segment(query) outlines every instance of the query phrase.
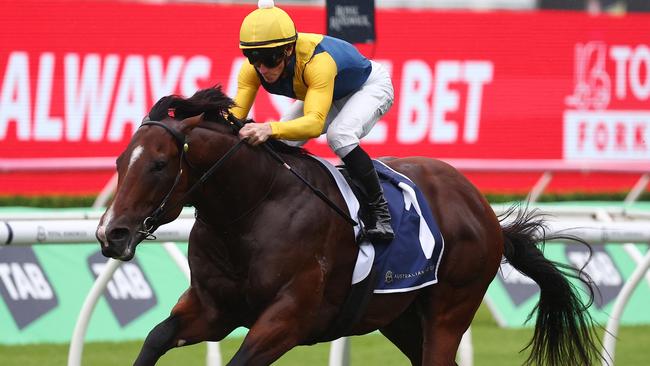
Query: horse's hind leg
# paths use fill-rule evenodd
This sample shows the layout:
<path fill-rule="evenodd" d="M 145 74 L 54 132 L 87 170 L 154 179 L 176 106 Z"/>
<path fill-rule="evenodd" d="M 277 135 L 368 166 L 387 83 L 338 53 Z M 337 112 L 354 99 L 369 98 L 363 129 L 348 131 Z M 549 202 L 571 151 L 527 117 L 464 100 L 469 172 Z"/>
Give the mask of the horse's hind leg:
<path fill-rule="evenodd" d="M 423 321 L 423 365 L 430 366 L 443 366 L 456 365 L 455 358 L 463 335 L 470 325 L 476 311 L 479 307 L 486 289 L 487 285 L 477 281 L 473 284 L 467 284 L 460 288 L 456 288 L 446 283 L 440 283 L 430 287 L 430 293 L 420 298 L 418 304 Z"/>
<path fill-rule="evenodd" d="M 415 306 L 411 306 L 407 310 L 391 323 L 387 326 L 379 329 L 381 333 L 393 343 L 410 361 L 413 366 L 418 366 L 422 364 L 422 346 L 423 342 L 421 321 L 419 316 L 415 310 Z"/>
<path fill-rule="evenodd" d="M 194 288 L 189 288 L 172 310 L 170 316 L 152 329 L 146 338 L 134 365 L 140 366 L 149 365 L 154 365 L 162 355 L 172 348 L 193 344 L 206 340 L 217 340 L 224 337 L 236 326 L 225 326 L 217 327 L 216 316 L 209 317 L 207 314 L 216 312 L 209 312 L 202 306 Z"/>

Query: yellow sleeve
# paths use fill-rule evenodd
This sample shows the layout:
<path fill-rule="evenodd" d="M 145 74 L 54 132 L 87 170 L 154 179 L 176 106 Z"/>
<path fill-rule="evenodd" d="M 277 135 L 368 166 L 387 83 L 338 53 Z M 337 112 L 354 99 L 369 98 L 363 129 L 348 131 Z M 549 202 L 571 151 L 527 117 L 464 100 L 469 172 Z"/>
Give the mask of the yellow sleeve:
<path fill-rule="evenodd" d="M 304 140 L 320 136 L 323 131 L 326 118 L 332 104 L 335 78 L 337 74 L 337 67 L 335 62 L 329 54 L 323 52 L 313 57 L 313 58 L 306 67 L 304 73 L 304 81 L 307 87 L 304 103 L 304 115 L 296 119 L 280 122 L 271 122 L 271 127 L 273 132 L 272 137 L 290 140 Z"/>
<path fill-rule="evenodd" d="M 253 65 L 252 65 L 245 59 L 238 75 L 238 83 L 236 95 L 234 99 L 235 106 L 230 109 L 230 112 L 236 117 L 240 119 L 246 118 L 254 102 L 258 90 L 261 83 Z"/>

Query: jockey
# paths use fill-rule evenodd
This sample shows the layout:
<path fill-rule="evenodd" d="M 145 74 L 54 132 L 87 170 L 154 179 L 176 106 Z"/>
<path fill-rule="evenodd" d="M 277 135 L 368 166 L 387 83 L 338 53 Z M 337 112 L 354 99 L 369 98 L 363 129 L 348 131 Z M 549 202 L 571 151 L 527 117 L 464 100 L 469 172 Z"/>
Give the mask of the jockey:
<path fill-rule="evenodd" d="M 365 58 L 352 44 L 339 39 L 319 34 L 297 33 L 293 21 L 287 13 L 274 5 L 272 0 L 259 0 L 257 9 L 245 17 L 240 28 L 240 49 L 250 62 L 244 62 L 238 76 L 238 87 L 232 112 L 237 118 L 244 119 L 248 114 L 261 84 L 268 92 L 297 99 L 288 109 L 279 121 L 246 124 L 239 132 L 240 138 L 247 138 L 250 144 L 257 145 L 272 137 L 297 146 L 304 144 L 306 140 L 326 134 L 329 146 L 344 163 L 353 179 L 360 183 L 368 217 L 364 219 L 364 232 L 371 240 L 390 241 L 395 237 L 390 224 L 390 215 L 377 174 L 369 156 L 360 146 L 360 138 L 364 137 L 392 105 L 394 97 L 393 86 L 388 72 L 380 64 Z"/>

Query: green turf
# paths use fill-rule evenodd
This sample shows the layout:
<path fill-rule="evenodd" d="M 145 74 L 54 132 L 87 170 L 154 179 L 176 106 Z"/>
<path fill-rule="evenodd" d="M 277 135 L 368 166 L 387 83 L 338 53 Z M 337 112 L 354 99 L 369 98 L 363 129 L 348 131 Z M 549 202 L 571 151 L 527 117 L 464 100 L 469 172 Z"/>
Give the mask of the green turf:
<path fill-rule="evenodd" d="M 531 337 L 531 329 L 515 330 L 498 328 L 491 318 L 487 309 L 482 306 L 472 326 L 475 366 L 497 366 L 521 365 L 526 355 L 518 352 Z M 405 357 L 381 335 L 375 334 L 351 338 L 351 365 L 375 365 L 388 366 L 409 364 Z M 66 365 L 67 359 L 68 345 L 30 345 L 28 346 L 0 346 L 0 365 L 8 366 Z M 616 350 L 616 366 L 650 366 L 650 326 L 621 327 Z M 109 366 L 131 364 L 138 352 L 141 342 L 122 342 L 118 343 L 89 343 L 85 345 L 82 364 L 93 366 Z M 321 344 L 316 346 L 295 348 L 274 364 L 283 366 L 328 365 L 329 344 Z M 204 343 L 170 351 L 157 365 L 205 365 L 206 348 Z M 224 363 L 233 355 L 242 339 L 228 339 L 220 343 Z"/>

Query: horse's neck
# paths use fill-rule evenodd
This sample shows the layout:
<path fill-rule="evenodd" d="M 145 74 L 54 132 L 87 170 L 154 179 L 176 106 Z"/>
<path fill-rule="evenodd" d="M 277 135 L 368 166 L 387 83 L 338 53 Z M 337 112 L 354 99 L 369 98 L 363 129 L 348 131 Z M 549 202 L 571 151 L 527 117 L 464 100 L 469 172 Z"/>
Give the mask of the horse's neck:
<path fill-rule="evenodd" d="M 301 180 L 290 173 L 261 148 L 245 145 L 209 179 L 193 198 L 193 202 L 198 212 L 198 216 L 211 234 L 208 240 L 193 241 L 191 245 L 197 250 L 208 253 L 229 268 L 235 268 L 243 273 L 247 273 L 252 260 L 265 260 L 269 254 L 276 255 L 278 250 L 288 250 L 287 243 L 295 243 L 305 233 L 312 238 L 313 245 L 324 245 L 319 239 L 334 220 L 332 211 L 320 202 L 317 196 L 310 191 Z M 325 171 L 309 160 L 291 155 L 282 155 L 288 164 L 303 177 L 329 197 L 335 198 L 336 187 Z M 223 155 L 225 149 L 233 146 L 233 141 L 220 139 L 212 141 L 212 148 L 203 152 L 203 156 L 213 156 L 211 163 Z M 213 146 L 225 145 L 225 141 L 230 143 L 221 150 Z M 284 238 L 289 231 L 291 236 Z"/>
<path fill-rule="evenodd" d="M 260 205 L 273 187 L 275 178 L 281 168 L 279 164 L 275 162 L 259 147 L 253 148 L 248 145 L 244 145 L 224 162 L 206 181 L 203 186 L 193 198 L 195 206 L 205 220 L 216 226 L 225 227 L 237 221 L 245 219 L 246 215 Z M 238 142 L 237 138 L 220 133 L 207 131 L 207 137 L 202 137 L 202 143 L 208 149 L 200 155 L 210 158 L 200 164 L 205 168 L 201 171 L 194 172 L 193 182 L 196 182 L 204 172 L 215 163 L 231 148 Z"/>

